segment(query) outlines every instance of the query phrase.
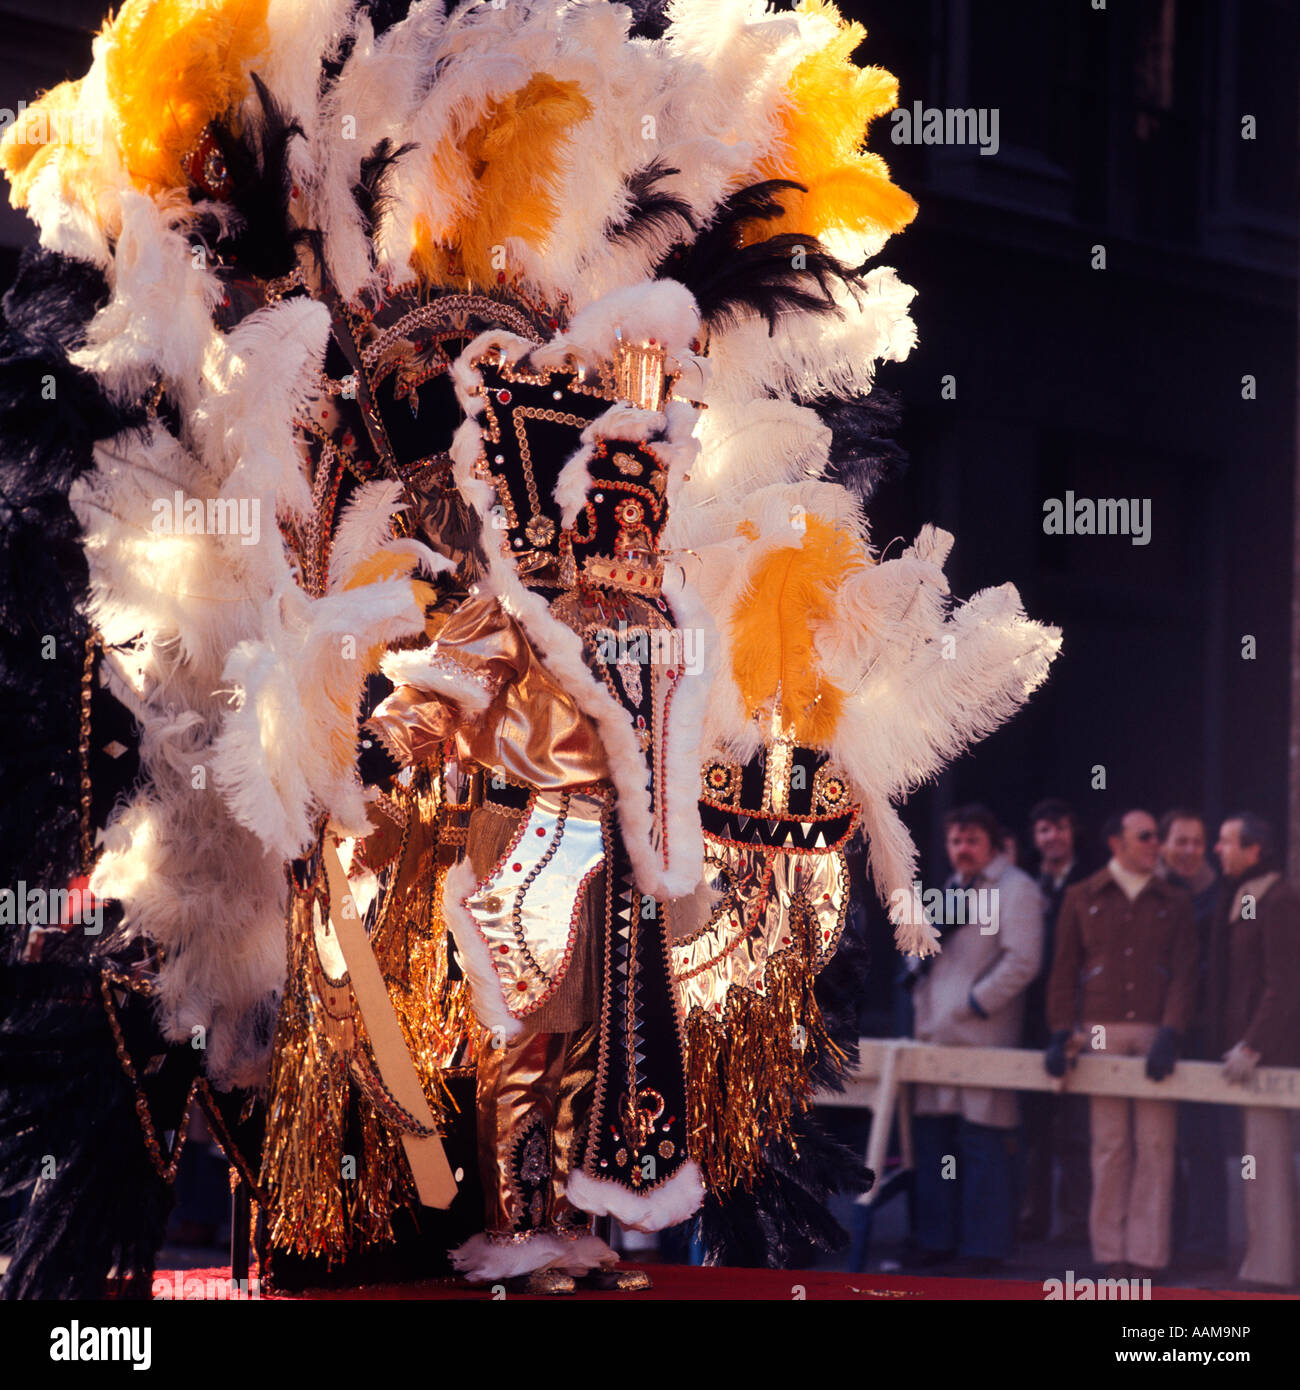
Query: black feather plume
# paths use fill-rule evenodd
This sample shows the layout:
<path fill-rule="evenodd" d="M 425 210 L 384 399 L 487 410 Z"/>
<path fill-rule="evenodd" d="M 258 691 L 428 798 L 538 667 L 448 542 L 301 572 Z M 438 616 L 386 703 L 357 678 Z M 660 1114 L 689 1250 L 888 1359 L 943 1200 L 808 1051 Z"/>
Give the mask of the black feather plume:
<path fill-rule="evenodd" d="M 668 28 L 667 0 L 623 0 L 632 12 L 633 24 L 629 32 L 630 38 L 659 39 Z"/>
<path fill-rule="evenodd" d="M 109 292 L 101 272 L 90 264 L 31 248 L 23 253 L 16 281 L 0 305 L 0 724 L 5 730 L 4 784 L 23 792 L 0 799 L 0 882 L 60 889 L 80 870 L 78 714 L 87 629 L 81 614 L 89 582 L 79 525 L 67 501 L 72 482 L 92 467 L 94 442 L 144 424 L 144 410 L 120 407 L 108 399 L 92 376 L 69 363 L 67 352 L 83 341 L 85 325 Z M 96 701 L 111 698 L 96 688 Z"/>
<path fill-rule="evenodd" d="M 0 1196 L 30 1198 L 14 1232 L 11 1261 L 0 1290 L 4 1299 L 101 1299 L 115 1270 L 127 1296 L 149 1298 L 156 1256 L 163 1240 L 174 1193 L 151 1163 L 136 1107 L 135 1087 L 118 1061 L 114 1032 L 100 992 L 100 959 L 86 952 L 79 934 L 46 933 L 41 961 L 0 964 Z M 178 1127 L 185 1094 L 197 1068 L 198 1053 L 186 1046 L 168 1048 L 156 1032 L 151 1001 L 124 990 L 114 1005 L 125 1046 L 141 1079 L 151 1057 L 164 1059 L 147 1080 L 145 1099 L 158 1135 Z"/>
<path fill-rule="evenodd" d="M 239 215 L 232 227 L 223 231 L 213 219 L 200 219 L 195 231 L 225 258 L 236 263 L 240 272 L 271 280 L 289 273 L 298 263 L 296 247 L 310 239 L 308 230 L 295 225 L 289 212 L 293 180 L 287 157 L 292 141 L 304 136 L 297 119 L 291 119 L 255 72 L 252 79 L 260 105 L 260 114 L 248 122 L 241 136 L 220 122 L 213 127 L 213 137 L 225 162 L 231 188 L 225 199 Z"/>
<path fill-rule="evenodd" d="M 389 137 L 385 137 L 361 160 L 359 181 L 353 186 L 353 195 L 365 221 L 367 232 L 372 234 L 381 222 L 394 195 L 392 184 L 395 168 L 401 158 L 418 147 L 414 141 L 395 148 Z"/>
<path fill-rule="evenodd" d="M 792 311 L 839 314 L 832 292 L 836 281 L 852 286 L 858 282 L 857 272 L 824 249 L 814 237 L 795 233 L 782 233 L 748 245 L 741 245 L 745 225 L 779 216 L 782 210 L 776 194 L 784 188 L 805 191 L 802 185 L 787 179 L 772 179 L 739 189 L 725 199 L 713 221 L 689 244 L 680 244 L 660 262 L 656 274 L 681 281 L 694 295 L 704 322 L 713 328 L 727 327 L 749 316 L 762 316 L 772 333 L 779 316 Z"/>
<path fill-rule="evenodd" d="M 662 158 L 657 158 L 628 177 L 625 182 L 629 204 L 627 213 L 616 222 L 606 225 L 605 237 L 613 242 L 630 241 L 643 246 L 652 246 L 663 236 L 676 230 L 678 236 L 694 237 L 696 227 L 691 208 L 687 201 L 658 187 L 664 179 L 677 175 L 681 171 L 666 165 Z"/>
<path fill-rule="evenodd" d="M 813 1116 L 803 1116 L 796 1128 L 795 1145 L 764 1150 L 764 1175 L 749 1193 L 739 1189 L 724 1200 L 708 1193 L 696 1221 L 706 1264 L 732 1267 L 797 1269 L 809 1266 L 819 1252 L 834 1252 L 845 1247 L 849 1238 L 828 1207 L 833 1196 L 869 1190 L 871 1178 L 860 1157 L 826 1135 Z"/>
<path fill-rule="evenodd" d="M 867 396 L 848 400 L 832 397 L 823 397 L 808 402 L 832 433 L 827 479 L 842 484 L 869 501 L 882 483 L 895 480 L 906 472 L 908 454 L 891 436 L 900 426 L 902 411 L 899 396 L 876 384 Z"/>

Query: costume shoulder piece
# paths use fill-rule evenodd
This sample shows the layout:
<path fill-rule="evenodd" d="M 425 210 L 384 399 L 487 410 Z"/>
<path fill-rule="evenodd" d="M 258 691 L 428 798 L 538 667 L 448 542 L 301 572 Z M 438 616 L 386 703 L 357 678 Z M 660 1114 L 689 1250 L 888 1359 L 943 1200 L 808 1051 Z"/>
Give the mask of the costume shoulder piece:
<path fill-rule="evenodd" d="M 267 1120 L 261 1142 L 231 1148 L 265 1210 L 274 1248 L 331 1260 L 393 1239 L 392 1213 L 430 1197 L 415 1152 L 450 1121 L 444 1081 L 455 1065 L 504 1066 L 482 1050 L 588 1025 L 598 1030 L 581 1145 L 538 1159 L 527 1135 L 502 1160 L 503 1227 L 457 1258 L 486 1277 L 554 1263 L 578 1211 L 654 1228 L 686 1219 L 702 1201 L 793 1201 L 814 1079 L 833 1082 L 846 1055 L 817 1000 L 849 921 L 848 847 L 865 834 L 881 898 L 908 904 L 916 853 L 896 810 L 906 793 L 1011 714 L 1044 677 L 1060 635 L 1026 618 L 1010 585 L 952 606 L 941 568 L 952 538 L 928 528 L 895 559 L 873 553 L 863 508 L 900 459 L 876 369 L 912 349 L 911 289 L 878 256 L 918 210 L 868 144 L 870 122 L 897 102 L 893 76 L 852 61 L 865 33 L 822 0 L 775 12 L 759 0 L 512 0 L 503 6 L 423 0 L 127 0 L 96 36 L 91 70 L 29 104 L 0 140 L 0 167 L 40 235 L 6 301 L 1 379 L 6 557 L 5 705 L 43 766 L 46 802 L 8 827 L 15 879 L 53 891 L 83 873 L 112 930 L 59 943 L 59 964 L 85 985 L 110 1047 L 129 993 L 158 1052 L 188 1050 L 192 1086 Z M 7 966 L 38 1003 L 7 1027 L 11 1044 L 39 1013 L 35 936 L 15 932 Z M 35 1129 L 0 1138 L 11 1185 L 32 1181 Z M 44 1214 L 72 1242 L 86 1210 L 74 1182 Z M 124 1233 L 103 1260 L 147 1271 L 151 1239 Z M 542 1199 L 541 1171 L 564 1160 L 568 1195 Z M 901 949 L 935 945 L 895 907 Z M 165 1157 L 140 1173 L 152 1200 L 169 1176 Z M 35 1253 L 19 1262 L 29 1289 L 45 1288 Z M 338 1177 L 347 1145 L 362 1167 L 352 1187 Z M 357 940 L 340 915 L 356 906 L 368 927 Z"/>

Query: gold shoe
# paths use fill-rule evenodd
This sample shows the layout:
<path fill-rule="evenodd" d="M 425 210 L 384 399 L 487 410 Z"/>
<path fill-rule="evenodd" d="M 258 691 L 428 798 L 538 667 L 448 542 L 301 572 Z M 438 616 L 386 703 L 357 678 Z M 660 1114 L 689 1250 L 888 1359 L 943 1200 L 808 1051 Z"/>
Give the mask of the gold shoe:
<path fill-rule="evenodd" d="M 595 1269 L 585 1276 L 582 1281 L 586 1286 L 599 1291 L 622 1291 L 626 1292 L 650 1290 L 653 1286 L 651 1278 L 644 1270 L 630 1269 L 613 1266 L 607 1266 Z"/>
<path fill-rule="evenodd" d="M 526 1274 L 512 1277 L 505 1282 L 509 1293 L 535 1295 L 569 1295 L 576 1292 L 576 1281 L 572 1276 L 559 1269 L 543 1268 Z"/>

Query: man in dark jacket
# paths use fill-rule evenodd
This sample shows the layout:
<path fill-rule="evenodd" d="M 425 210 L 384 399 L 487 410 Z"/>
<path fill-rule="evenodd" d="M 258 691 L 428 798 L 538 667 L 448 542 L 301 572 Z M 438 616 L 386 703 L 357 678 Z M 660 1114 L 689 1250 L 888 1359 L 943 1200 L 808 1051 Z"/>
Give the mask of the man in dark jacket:
<path fill-rule="evenodd" d="M 1227 1080 L 1249 1088 L 1257 1065 L 1300 1066 L 1300 896 L 1275 867 L 1273 832 L 1265 821 L 1250 813 L 1240 813 L 1223 822 L 1215 849 L 1224 873 L 1226 888 L 1214 940 L 1214 1016 Z M 1289 1110 L 1248 1106 L 1241 1109 L 1243 1170 L 1248 1249 L 1237 1277 L 1245 1284 L 1275 1289 L 1293 1286 L 1297 1279 L 1297 1200 Z"/>
<path fill-rule="evenodd" d="M 1020 1238 L 1028 1241 L 1046 1239 L 1052 1231 L 1054 1169 L 1060 1164 L 1061 1180 L 1055 1203 L 1059 1222 L 1058 1239 L 1071 1244 L 1087 1240 L 1087 1219 L 1091 1185 L 1086 1097 L 1027 1092 L 1021 1099 L 1025 1142 L 1024 1191 L 1020 1220 Z M 1078 819 L 1072 807 L 1063 800 L 1051 798 L 1038 802 L 1029 813 L 1029 830 L 1038 858 L 1037 882 L 1044 901 L 1044 955 L 1042 968 L 1026 993 L 1026 1016 L 1022 1046 L 1037 1049 L 1047 1046 L 1046 993 L 1053 959 L 1055 927 L 1067 889 L 1087 877 L 1095 866 L 1081 851 Z"/>
<path fill-rule="evenodd" d="M 1134 810 L 1108 823 L 1103 834 L 1113 856 L 1105 868 L 1067 891 L 1057 926 L 1055 958 L 1048 991 L 1048 1021 L 1053 1032 L 1045 1060 L 1050 1073 L 1064 1076 L 1068 1055 L 1084 1046 L 1118 1055 L 1146 1055 L 1148 1076 L 1160 1081 L 1174 1068 L 1181 1034 L 1190 1020 L 1195 992 L 1196 944 L 1190 899 L 1155 875 L 1158 848 L 1156 822 L 1149 812 Z M 1147 1276 L 1165 1267 L 1169 1259 L 1177 1107 L 1168 1102 L 1093 1095 L 1089 1104 L 1093 1187 L 1089 1224 L 1094 1260 L 1106 1267 L 1133 1267 Z"/>
<path fill-rule="evenodd" d="M 1175 1192 L 1175 1258 L 1181 1267 L 1191 1269 L 1223 1269 L 1227 1251 L 1226 1133 L 1231 1110 L 1219 1104 L 1184 1102 L 1179 1107 Z M 1189 1060 L 1217 1060 L 1220 1051 L 1210 1034 L 1208 992 L 1210 946 L 1221 886 L 1207 855 L 1207 826 L 1198 811 L 1179 807 L 1165 812 L 1159 823 L 1160 857 L 1156 872 L 1173 886 L 1183 889 L 1191 897 L 1198 944 L 1197 999 L 1181 1052 Z"/>

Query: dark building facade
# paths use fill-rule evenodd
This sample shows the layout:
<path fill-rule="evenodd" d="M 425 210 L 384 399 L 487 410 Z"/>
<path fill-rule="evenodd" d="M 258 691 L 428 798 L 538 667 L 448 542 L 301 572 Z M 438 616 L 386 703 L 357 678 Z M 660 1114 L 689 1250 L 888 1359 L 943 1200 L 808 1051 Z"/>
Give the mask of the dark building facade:
<path fill-rule="evenodd" d="M 917 220 L 883 254 L 917 290 L 918 349 L 880 378 L 904 396 L 908 476 L 882 492 L 873 511 L 878 544 L 932 519 L 958 536 L 949 571 L 959 594 L 1012 578 L 1032 615 L 1062 627 L 1065 646 L 1049 680 L 1028 709 L 913 802 L 909 817 L 936 873 L 942 868 L 940 812 L 967 799 L 988 800 L 1022 837 L 1028 808 L 1043 795 L 1067 797 L 1094 831 L 1110 811 L 1141 803 L 1156 813 L 1177 802 L 1203 807 L 1212 821 L 1245 805 L 1283 822 L 1287 804 L 1295 450 L 1298 8 L 1278 0 L 1110 0 L 1110 4 L 961 0 L 906 5 L 867 0 L 845 7 L 869 29 L 863 54 L 899 75 L 901 105 L 998 112 L 996 154 L 968 145 L 894 144 L 884 117 L 870 140 L 921 206 Z M 1149 506 L 1146 544 L 1126 535 L 1047 535 L 1044 505 L 1066 497 L 1135 500 Z"/>

